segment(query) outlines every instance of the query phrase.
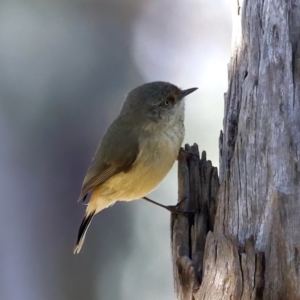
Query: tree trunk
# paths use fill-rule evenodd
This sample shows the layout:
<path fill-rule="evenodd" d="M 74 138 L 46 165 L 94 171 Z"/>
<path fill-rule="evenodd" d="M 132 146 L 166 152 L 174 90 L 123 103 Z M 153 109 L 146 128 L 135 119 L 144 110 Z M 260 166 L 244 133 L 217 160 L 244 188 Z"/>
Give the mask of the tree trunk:
<path fill-rule="evenodd" d="M 217 179 L 216 171 L 204 159 L 197 161 L 193 155 L 186 160 L 181 154 L 179 164 L 179 199 L 187 197 L 185 209 L 198 209 L 197 214 L 171 215 L 171 229 L 175 287 L 178 299 L 190 300 L 217 299 L 282 299 L 287 300 L 300 299 L 300 122 L 300 0 L 246 0 L 233 2 L 237 5 L 233 11 L 234 23 L 234 36 L 232 56 L 229 68 L 229 87 L 225 99 L 224 133 L 220 137 L 220 187 L 216 195 Z"/>

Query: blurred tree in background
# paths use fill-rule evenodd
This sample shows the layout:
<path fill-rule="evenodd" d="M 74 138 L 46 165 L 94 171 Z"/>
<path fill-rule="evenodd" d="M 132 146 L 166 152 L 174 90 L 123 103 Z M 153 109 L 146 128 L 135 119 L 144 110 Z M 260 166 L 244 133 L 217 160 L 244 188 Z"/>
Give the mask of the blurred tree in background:
<path fill-rule="evenodd" d="M 65 1 L 43 0 L 1 0 L 0 5 L 0 177 L 1 202 L 0 215 L 0 300 L 69 300 L 98 299 L 110 300 L 159 299 L 174 299 L 169 244 L 169 214 L 141 201 L 126 205 L 122 203 L 104 211 L 96 218 L 88 234 L 82 253 L 75 257 L 72 252 L 78 228 L 85 208 L 76 202 L 83 177 L 100 139 L 108 125 L 118 113 L 126 92 L 138 85 L 151 80 L 167 80 L 183 87 L 199 86 L 199 92 L 187 105 L 187 139 L 212 153 L 216 162 L 218 158 L 217 139 L 222 120 L 223 93 L 226 89 L 226 64 L 229 56 L 230 24 L 229 8 L 225 0 L 213 4 L 206 0 L 172 1 L 128 0 L 124 1 L 110 0 Z M 166 203 L 175 203 L 177 191 L 176 175 L 171 174 L 154 194 L 153 198 Z"/>

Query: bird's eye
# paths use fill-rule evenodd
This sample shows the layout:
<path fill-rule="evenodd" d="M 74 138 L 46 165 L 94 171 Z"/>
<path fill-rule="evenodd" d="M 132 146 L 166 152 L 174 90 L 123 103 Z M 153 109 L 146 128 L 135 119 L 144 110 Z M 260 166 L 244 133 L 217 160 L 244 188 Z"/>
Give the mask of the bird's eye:
<path fill-rule="evenodd" d="M 173 96 L 171 95 L 169 95 L 165 101 L 162 103 L 166 106 L 168 106 L 172 103 L 174 103 L 174 99 L 175 100 Z"/>

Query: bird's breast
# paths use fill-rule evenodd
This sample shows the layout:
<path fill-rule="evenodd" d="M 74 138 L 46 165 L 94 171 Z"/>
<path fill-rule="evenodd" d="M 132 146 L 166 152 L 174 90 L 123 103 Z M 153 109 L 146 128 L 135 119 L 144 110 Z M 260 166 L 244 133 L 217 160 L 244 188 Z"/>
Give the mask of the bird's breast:
<path fill-rule="evenodd" d="M 145 196 L 158 186 L 158 185 L 171 169 L 178 155 L 184 136 L 184 126 L 178 130 L 163 130 L 159 132 L 159 134 L 149 136 L 140 141 L 139 153 L 131 169 L 127 172 L 121 172 L 107 180 L 102 187 L 102 192 L 106 198 L 109 198 L 113 200 L 123 200 L 128 201 Z"/>
<path fill-rule="evenodd" d="M 156 187 L 164 177 L 165 177 L 172 167 L 178 155 L 180 147 L 183 141 L 184 135 L 184 127 L 176 130 L 162 130 L 159 134 L 151 136 L 145 139 L 140 142 L 140 152 L 133 167 L 133 172 L 142 176 L 143 180 L 147 180 L 149 185 L 150 190 Z"/>

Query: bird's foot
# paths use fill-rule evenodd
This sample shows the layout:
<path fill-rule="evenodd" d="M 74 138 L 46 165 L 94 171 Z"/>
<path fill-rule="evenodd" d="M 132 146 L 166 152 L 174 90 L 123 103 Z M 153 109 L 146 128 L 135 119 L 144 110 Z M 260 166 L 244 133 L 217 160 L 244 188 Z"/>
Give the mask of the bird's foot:
<path fill-rule="evenodd" d="M 164 208 L 172 213 L 181 214 L 195 213 L 197 211 L 191 210 L 185 210 L 179 207 L 181 203 L 185 200 L 187 199 L 185 198 L 181 199 L 176 205 L 164 205 L 152 200 L 147 197 L 143 197 L 143 199 L 147 201 L 156 205 Z"/>
<path fill-rule="evenodd" d="M 177 160 L 179 160 L 179 157 L 180 153 L 183 153 L 186 159 L 190 158 L 188 157 L 193 157 L 194 159 L 199 160 L 198 154 L 197 156 L 195 153 L 194 153 L 190 151 L 186 150 L 181 147 L 179 151 L 179 153 L 177 157 Z"/>

